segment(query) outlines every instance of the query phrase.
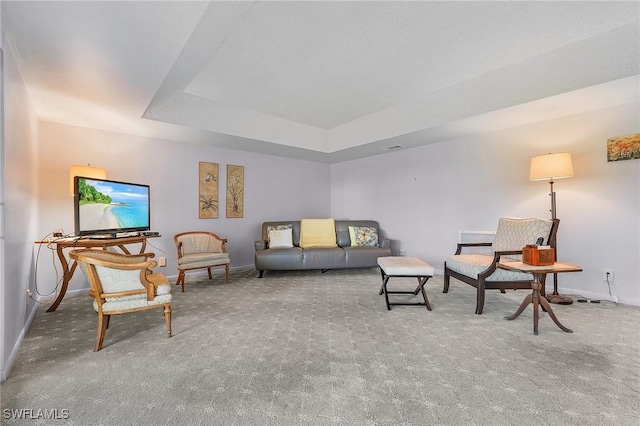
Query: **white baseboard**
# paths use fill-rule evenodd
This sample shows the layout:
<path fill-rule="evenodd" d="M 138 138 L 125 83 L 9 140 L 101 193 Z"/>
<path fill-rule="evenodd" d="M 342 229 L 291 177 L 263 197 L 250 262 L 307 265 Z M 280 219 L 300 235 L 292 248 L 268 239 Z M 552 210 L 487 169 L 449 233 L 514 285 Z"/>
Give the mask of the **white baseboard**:
<path fill-rule="evenodd" d="M 0 382 L 4 382 L 8 377 L 10 373 L 11 368 L 16 358 L 19 351 L 24 338 L 29 330 L 35 316 L 38 310 L 39 305 L 37 303 L 32 305 L 31 311 L 30 311 L 18 337 L 10 353 L 2 370 L 0 370 Z"/>

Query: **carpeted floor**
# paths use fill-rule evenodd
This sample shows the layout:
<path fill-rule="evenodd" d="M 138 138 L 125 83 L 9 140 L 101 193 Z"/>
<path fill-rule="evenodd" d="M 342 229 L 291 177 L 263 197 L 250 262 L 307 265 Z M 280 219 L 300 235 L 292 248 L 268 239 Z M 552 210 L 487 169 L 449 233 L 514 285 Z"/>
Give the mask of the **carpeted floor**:
<path fill-rule="evenodd" d="M 476 289 L 454 280 L 449 294 L 442 294 L 442 276 L 428 281 L 426 288 L 434 311 L 415 306 L 398 306 L 387 312 L 383 296 L 379 296 L 380 278 L 377 270 L 269 272 L 260 280 L 254 270 L 234 271 L 228 286 L 218 272 L 212 282 L 202 277 L 188 277 L 185 294 L 174 286 L 173 338 L 167 339 L 160 309 L 112 318 L 102 352 L 92 353 L 97 320 L 88 297 L 66 298 L 55 313 L 45 313 L 47 306 L 40 307 L 7 381 L 1 385 L 4 424 L 135 425 L 527 425 L 638 425 L 640 421 L 640 308 L 608 303 L 552 305 L 560 321 L 575 333 L 564 333 L 542 312 L 539 336 L 533 336 L 531 306 L 515 322 L 502 319 L 515 311 L 527 292 L 489 292 L 483 315 L 474 315 Z M 391 278 L 390 287 L 413 290 L 417 281 Z M 17 413 L 30 416 L 29 420 L 15 420 Z M 44 420 L 46 413 L 56 415 L 58 420 Z"/>

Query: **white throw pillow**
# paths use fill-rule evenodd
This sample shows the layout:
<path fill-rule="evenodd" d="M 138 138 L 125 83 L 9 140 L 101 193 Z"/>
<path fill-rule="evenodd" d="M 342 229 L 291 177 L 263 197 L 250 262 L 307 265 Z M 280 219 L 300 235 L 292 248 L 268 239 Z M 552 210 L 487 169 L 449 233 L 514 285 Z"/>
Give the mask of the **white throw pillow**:
<path fill-rule="evenodd" d="M 268 236 L 269 234 L 269 248 L 293 248 L 292 235 L 292 229 L 284 229 L 282 230 L 270 230 Z"/>

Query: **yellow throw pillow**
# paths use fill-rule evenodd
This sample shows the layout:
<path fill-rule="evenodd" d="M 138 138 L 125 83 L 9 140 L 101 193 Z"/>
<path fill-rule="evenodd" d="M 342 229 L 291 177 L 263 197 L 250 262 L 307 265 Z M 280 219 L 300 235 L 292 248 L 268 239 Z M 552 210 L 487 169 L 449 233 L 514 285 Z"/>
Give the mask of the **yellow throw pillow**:
<path fill-rule="evenodd" d="M 333 218 L 329 218 L 327 219 L 302 219 L 301 224 L 300 247 L 304 248 L 323 247 L 337 247 L 337 243 L 335 229 L 335 222 Z"/>

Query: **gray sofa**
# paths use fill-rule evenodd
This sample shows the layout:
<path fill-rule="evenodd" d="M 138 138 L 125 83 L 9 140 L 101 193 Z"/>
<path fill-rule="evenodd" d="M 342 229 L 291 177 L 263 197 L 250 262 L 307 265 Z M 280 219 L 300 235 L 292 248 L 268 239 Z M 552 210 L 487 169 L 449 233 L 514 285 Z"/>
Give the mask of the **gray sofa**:
<path fill-rule="evenodd" d="M 335 220 L 336 239 L 338 247 L 332 248 L 300 248 L 300 221 L 283 221 L 263 222 L 262 227 L 262 239 L 255 242 L 255 265 L 261 279 L 265 270 L 306 270 L 317 269 L 322 270 L 352 268 L 366 268 L 377 267 L 377 257 L 391 256 L 391 241 L 383 238 L 378 222 L 370 220 Z M 349 226 L 376 228 L 378 235 L 378 246 L 351 246 Z M 291 225 L 292 232 L 293 248 L 268 248 L 268 230 L 274 227 Z"/>

